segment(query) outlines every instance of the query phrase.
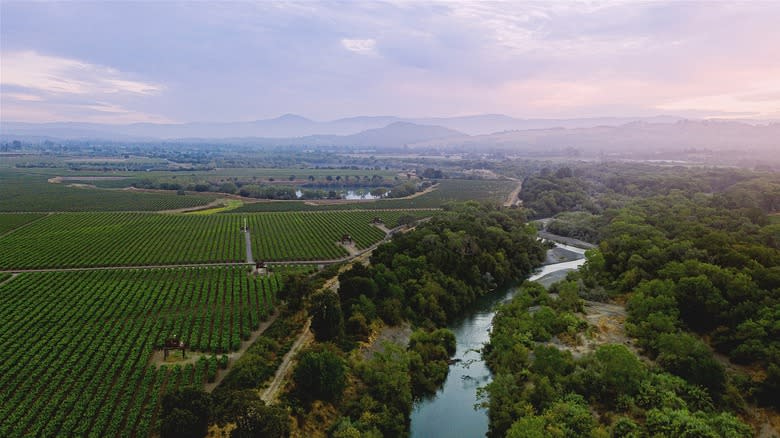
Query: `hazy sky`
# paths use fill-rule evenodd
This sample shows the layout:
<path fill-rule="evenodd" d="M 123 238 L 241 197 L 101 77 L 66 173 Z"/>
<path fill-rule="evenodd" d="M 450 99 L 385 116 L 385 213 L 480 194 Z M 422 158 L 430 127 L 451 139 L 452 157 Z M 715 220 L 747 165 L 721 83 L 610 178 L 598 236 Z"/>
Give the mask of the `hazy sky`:
<path fill-rule="evenodd" d="M 720 2 L 518 2 L 271 2 L 17 2 L 2 0 L 0 7 L 0 117 L 7 121 L 89 121 L 122 123 L 140 121 L 223 121 L 250 120 L 294 113 L 321 120 L 356 115 L 443 116 L 499 112 L 518 117 L 563 117 L 673 114 L 693 116 L 780 118 L 780 1 Z"/>

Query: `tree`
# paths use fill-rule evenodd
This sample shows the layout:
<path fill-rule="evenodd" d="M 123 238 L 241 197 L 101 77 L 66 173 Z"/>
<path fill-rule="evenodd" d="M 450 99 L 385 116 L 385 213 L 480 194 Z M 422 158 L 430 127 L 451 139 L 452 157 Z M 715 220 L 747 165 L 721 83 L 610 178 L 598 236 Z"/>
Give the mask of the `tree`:
<path fill-rule="evenodd" d="M 236 422 L 236 428 L 231 431 L 231 438 L 285 438 L 290 436 L 291 430 L 289 416 L 286 410 L 277 406 L 266 406 L 264 402 L 259 400 L 251 402 L 237 417 Z"/>
<path fill-rule="evenodd" d="M 313 288 L 306 274 L 300 273 L 292 273 L 287 276 L 284 281 L 284 285 L 279 295 L 286 300 L 289 308 L 294 311 L 301 309 L 305 298 L 309 296 L 313 290 Z"/>
<path fill-rule="evenodd" d="M 638 392 L 642 381 L 646 374 L 645 367 L 635 354 L 622 345 L 616 344 L 607 344 L 599 347 L 595 353 L 596 362 L 594 366 L 596 372 L 595 383 L 600 390 L 602 398 L 605 402 L 614 403 L 619 395 L 625 395 L 632 396 Z"/>
<path fill-rule="evenodd" d="M 310 302 L 310 313 L 312 317 L 311 328 L 317 341 L 322 342 L 338 339 L 344 336 L 344 319 L 339 296 L 331 290 L 326 290 L 312 295 Z"/>
<path fill-rule="evenodd" d="M 209 394 L 193 387 L 181 387 L 173 390 L 164 395 L 161 404 L 161 419 L 160 434 L 162 438 L 172 438 L 201 437 L 206 435 L 211 415 L 211 398 Z"/>
<path fill-rule="evenodd" d="M 339 399 L 346 385 L 346 365 L 344 360 L 331 350 L 323 349 L 321 350 L 309 350 L 302 353 L 299 357 L 294 373 L 294 380 L 296 387 L 296 393 L 299 399 L 309 402 L 315 400 L 333 401 Z"/>
<path fill-rule="evenodd" d="M 550 436 L 546 429 L 546 423 L 545 418 L 533 415 L 529 415 L 517 420 L 508 431 L 506 437 L 509 438 L 546 438 Z"/>
<path fill-rule="evenodd" d="M 659 354 L 656 360 L 664 369 L 687 380 L 692 383 L 706 387 L 714 398 L 718 398 L 722 393 L 725 383 L 725 373 L 722 365 L 716 361 L 707 345 L 693 336 L 684 333 L 674 334 L 670 333 L 659 336 Z"/>

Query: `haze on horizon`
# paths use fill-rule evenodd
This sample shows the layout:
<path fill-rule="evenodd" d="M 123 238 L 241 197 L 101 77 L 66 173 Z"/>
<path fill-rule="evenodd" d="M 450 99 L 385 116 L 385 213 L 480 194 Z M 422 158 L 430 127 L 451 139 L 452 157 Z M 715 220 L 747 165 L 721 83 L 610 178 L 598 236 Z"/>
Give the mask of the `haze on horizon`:
<path fill-rule="evenodd" d="M 516 117 L 539 118 L 670 115 L 700 117 L 780 119 L 780 2 L 400 2 L 272 2 L 250 3 L 194 2 L 30 2 L 4 1 L 0 5 L 0 117 L 4 121 L 44 122 L 65 121 L 112 123 L 217 121 L 246 121 L 294 113 L 321 120 L 360 115 L 396 115 L 404 117 L 451 116 L 498 112 Z"/>

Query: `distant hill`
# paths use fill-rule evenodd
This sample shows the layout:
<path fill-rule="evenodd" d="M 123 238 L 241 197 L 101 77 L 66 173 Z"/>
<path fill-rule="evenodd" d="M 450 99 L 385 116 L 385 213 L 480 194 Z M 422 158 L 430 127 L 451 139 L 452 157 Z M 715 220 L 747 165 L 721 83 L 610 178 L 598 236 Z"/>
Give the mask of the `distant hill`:
<path fill-rule="evenodd" d="M 732 121 L 707 121 L 683 120 L 672 123 L 633 122 L 617 126 L 602 126 L 568 129 L 563 128 L 522 130 L 450 139 L 436 139 L 410 145 L 416 149 L 442 148 L 466 151 L 491 151 L 496 150 L 526 153 L 552 153 L 556 151 L 576 151 L 585 155 L 607 154 L 638 158 L 651 158 L 662 153 L 668 157 L 672 153 L 685 153 L 689 155 L 714 155 L 727 153 L 745 159 L 769 158 L 780 162 L 780 123 L 757 125 Z"/>
<path fill-rule="evenodd" d="M 594 127 L 602 125 L 615 126 L 635 121 L 643 121 L 657 123 L 671 123 L 681 119 L 664 116 L 645 118 L 595 118 L 573 119 L 519 119 L 497 114 L 434 118 L 403 118 L 392 116 L 364 116 L 345 118 L 328 121 L 316 121 L 294 114 L 286 114 L 276 118 L 243 122 L 214 123 L 210 122 L 199 122 L 176 124 L 143 123 L 127 124 L 104 124 L 75 122 L 31 123 L 0 121 L 0 134 L 9 135 L 71 139 L 170 139 L 196 138 L 205 139 L 218 139 L 256 137 L 261 138 L 298 138 L 308 136 L 326 136 L 333 135 L 346 136 L 384 127 L 398 122 L 442 127 L 470 135 L 482 135 L 512 130 L 544 129 L 557 127 L 568 128 Z"/>

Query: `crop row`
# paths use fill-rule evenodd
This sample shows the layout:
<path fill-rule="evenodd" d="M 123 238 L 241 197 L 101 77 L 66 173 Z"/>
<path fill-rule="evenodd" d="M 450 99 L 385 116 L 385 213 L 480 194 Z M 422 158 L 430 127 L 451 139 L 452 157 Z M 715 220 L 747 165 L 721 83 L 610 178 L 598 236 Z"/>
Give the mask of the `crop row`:
<path fill-rule="evenodd" d="M 12 230 L 32 221 L 43 217 L 43 214 L 37 213 L 12 213 L 10 214 L 0 213 L 0 235 L 4 234 Z"/>
<path fill-rule="evenodd" d="M 382 239 L 385 233 L 370 222 L 376 217 L 382 218 L 387 227 L 394 227 L 401 216 L 426 216 L 434 213 L 424 210 L 396 211 L 284 212 L 241 215 L 174 215 L 139 213 L 74 213 L 52 214 L 0 238 L 0 269 L 17 269 L 167 265 L 182 264 L 242 262 L 246 260 L 245 240 L 241 228 L 244 218 L 249 221 L 255 260 L 313 260 L 332 259 L 347 255 L 346 250 L 338 244 L 343 234 L 350 234 L 358 248 L 365 248 Z"/>
<path fill-rule="evenodd" d="M 153 418 L 162 388 L 187 384 L 201 384 L 214 378 L 217 364 L 216 354 L 237 349 L 273 308 L 276 294 L 281 286 L 279 274 L 260 277 L 249 276 L 244 267 L 41 273 L 24 273 L 0 287 L 0 316 L 4 329 L 0 334 L 0 436 L 145 436 L 154 430 Z M 207 357 L 183 367 L 150 365 L 153 351 L 174 334 L 195 349 L 205 351 Z"/>
<path fill-rule="evenodd" d="M 50 215 L 0 239 L 0 268 L 25 269 L 45 267 L 142 266 L 165 264 L 243 261 L 245 257 L 244 242 L 237 219 L 223 216 L 196 216 L 135 213 L 68 213 Z"/>
<path fill-rule="evenodd" d="M 292 212 L 259 214 L 251 216 L 250 230 L 253 241 L 252 247 L 255 260 L 314 260 L 331 259 L 348 255 L 347 251 L 339 244 L 343 235 L 349 234 L 358 249 L 363 249 L 381 240 L 385 235 L 384 231 L 371 224 L 374 218 L 380 218 L 387 227 L 391 228 L 397 225 L 399 217 L 409 215 L 417 217 L 431 215 L 431 211 L 358 211 L 350 212 L 334 211 L 332 212 Z"/>

